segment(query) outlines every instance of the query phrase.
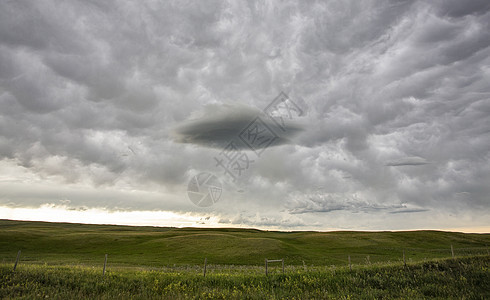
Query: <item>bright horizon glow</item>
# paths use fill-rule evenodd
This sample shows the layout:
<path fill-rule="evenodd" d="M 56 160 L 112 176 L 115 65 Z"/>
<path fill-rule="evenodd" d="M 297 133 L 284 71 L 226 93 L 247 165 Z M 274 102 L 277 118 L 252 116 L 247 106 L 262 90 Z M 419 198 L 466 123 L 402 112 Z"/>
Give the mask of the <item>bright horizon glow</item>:
<path fill-rule="evenodd" d="M 108 211 L 103 209 L 93 208 L 82 210 L 69 209 L 68 207 L 49 204 L 45 204 L 38 208 L 24 208 L 0 207 L 0 218 L 13 220 L 28 221 L 61 222 L 89 224 L 97 224 L 138 226 L 181 227 L 190 226 L 199 222 L 200 218 L 189 214 L 182 214 L 166 211 Z"/>
<path fill-rule="evenodd" d="M 342 231 L 376 232 L 377 231 L 409 231 L 430 230 L 456 232 L 471 233 L 490 233 L 490 226 L 470 227 L 440 228 L 421 228 L 406 230 L 393 230 L 383 229 L 363 230 L 335 228 L 331 228 L 323 230 L 316 228 L 304 228 L 300 230 L 286 230 L 272 226 L 257 226 L 253 227 L 248 225 L 226 224 L 219 223 L 217 217 L 211 217 L 204 222 L 205 216 L 187 214 L 182 214 L 166 211 L 110 211 L 102 209 L 73 210 L 65 206 L 50 204 L 46 204 L 38 208 L 19 208 L 0 206 L 0 219 L 20 221 L 34 221 L 60 223 L 73 223 L 101 225 L 140 226 L 165 227 L 173 227 L 182 228 L 186 227 L 203 228 L 251 228 L 260 230 L 289 231 L 315 231 L 319 232 Z"/>

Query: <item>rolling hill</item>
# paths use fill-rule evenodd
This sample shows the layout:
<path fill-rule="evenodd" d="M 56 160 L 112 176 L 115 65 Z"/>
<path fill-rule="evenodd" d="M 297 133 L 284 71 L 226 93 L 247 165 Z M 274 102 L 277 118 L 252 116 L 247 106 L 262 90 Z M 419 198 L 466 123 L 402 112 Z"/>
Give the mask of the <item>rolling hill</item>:
<path fill-rule="evenodd" d="M 18 249 L 22 251 L 22 262 L 54 264 L 100 264 L 105 253 L 109 254 L 111 264 L 125 266 L 152 266 L 201 264 L 206 257 L 211 264 L 262 265 L 265 258 L 284 258 L 288 265 L 346 265 L 350 255 L 353 264 L 400 261 L 404 250 L 407 261 L 422 261 L 426 259 L 451 257 L 451 245 L 456 256 L 463 256 L 473 254 L 487 254 L 490 243 L 490 234 L 474 234 L 434 231 L 378 232 L 314 232 L 308 231 L 296 232 L 263 231 L 252 229 L 217 228 L 216 229 L 194 228 L 172 228 L 99 225 L 0 220 L 0 257 L 5 262 L 11 262 L 15 259 Z"/>

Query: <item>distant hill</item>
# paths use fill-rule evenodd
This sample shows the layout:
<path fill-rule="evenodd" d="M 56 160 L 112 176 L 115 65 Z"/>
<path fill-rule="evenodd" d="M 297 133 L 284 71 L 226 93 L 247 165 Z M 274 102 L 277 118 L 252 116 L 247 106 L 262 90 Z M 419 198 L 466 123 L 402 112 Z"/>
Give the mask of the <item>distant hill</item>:
<path fill-rule="evenodd" d="M 14 261 L 18 250 L 22 251 L 22 261 L 26 262 L 56 264 L 100 264 L 105 253 L 109 254 L 111 264 L 134 266 L 154 266 L 192 264 L 201 264 L 205 257 L 213 264 L 262 265 L 265 258 L 273 259 L 284 258 L 287 264 L 292 265 L 346 265 L 350 254 L 352 263 L 372 263 L 402 260 L 403 250 L 407 261 L 421 261 L 425 259 L 451 257 L 451 244 L 457 257 L 475 254 L 488 254 L 490 243 L 490 234 L 473 234 L 437 231 L 375 232 L 313 232 L 309 231 L 295 232 L 264 231 L 252 229 L 220 228 L 209 229 L 203 228 L 174 228 L 79 224 L 0 220 L 0 259 L 6 262 Z"/>

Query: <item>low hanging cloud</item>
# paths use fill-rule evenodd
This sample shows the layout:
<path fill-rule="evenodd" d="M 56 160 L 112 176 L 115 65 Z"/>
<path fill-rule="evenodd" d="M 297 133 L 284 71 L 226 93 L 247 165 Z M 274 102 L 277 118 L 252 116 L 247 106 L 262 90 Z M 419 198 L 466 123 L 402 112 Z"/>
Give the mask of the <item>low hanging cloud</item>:
<path fill-rule="evenodd" d="M 202 111 L 191 116 L 191 119 L 185 121 L 175 127 L 172 133 L 173 139 L 179 143 L 187 143 L 202 146 L 221 149 L 233 140 L 238 149 L 248 149 L 248 146 L 239 138 L 251 135 L 258 135 L 265 141 L 272 140 L 271 144 L 266 142 L 258 144 L 258 148 L 262 148 L 286 144 L 293 143 L 293 138 L 305 128 L 299 123 L 288 120 L 283 125 L 273 121 L 270 117 L 263 112 L 255 108 L 237 103 L 231 103 L 217 104 L 206 105 Z"/>
<path fill-rule="evenodd" d="M 415 156 L 413 157 L 405 157 L 390 161 L 385 165 L 387 166 L 413 166 L 426 165 L 432 163 L 421 157 Z"/>
<path fill-rule="evenodd" d="M 313 195 L 305 199 L 297 199 L 288 203 L 288 210 L 290 214 L 322 213 L 337 211 L 348 211 L 353 213 L 362 212 L 372 212 L 389 210 L 387 211 L 406 208 L 402 205 L 388 204 L 373 203 L 344 195 Z"/>
<path fill-rule="evenodd" d="M 292 199 L 286 204 L 288 212 L 293 215 L 297 215 L 313 213 L 328 213 L 338 211 L 343 211 L 351 213 L 369 213 L 386 212 L 391 214 L 424 212 L 430 210 L 412 204 L 400 203 L 382 203 L 361 199 L 357 195 L 339 194 L 316 194 L 312 195 L 307 195 L 307 197 L 302 197 L 298 199 Z"/>

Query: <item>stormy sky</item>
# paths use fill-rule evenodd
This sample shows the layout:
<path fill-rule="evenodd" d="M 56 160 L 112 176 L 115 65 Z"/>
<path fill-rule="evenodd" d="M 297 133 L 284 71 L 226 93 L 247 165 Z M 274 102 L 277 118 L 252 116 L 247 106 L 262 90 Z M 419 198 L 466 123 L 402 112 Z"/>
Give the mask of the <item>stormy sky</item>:
<path fill-rule="evenodd" d="M 490 231 L 490 1 L 478 1 L 147 1 L 14 1 L 0 1 L 0 218 L 169 226 L 211 226 L 293 230 L 329 230 L 333 229 L 376 230 L 435 229 L 470 231 Z M 190 184 L 197 174 L 212 174 L 222 188 L 216 203 L 206 207 L 195 205 L 189 197 Z M 233 178 L 221 161 L 232 156 L 241 163 L 240 173 Z"/>

